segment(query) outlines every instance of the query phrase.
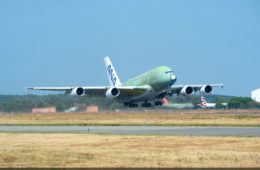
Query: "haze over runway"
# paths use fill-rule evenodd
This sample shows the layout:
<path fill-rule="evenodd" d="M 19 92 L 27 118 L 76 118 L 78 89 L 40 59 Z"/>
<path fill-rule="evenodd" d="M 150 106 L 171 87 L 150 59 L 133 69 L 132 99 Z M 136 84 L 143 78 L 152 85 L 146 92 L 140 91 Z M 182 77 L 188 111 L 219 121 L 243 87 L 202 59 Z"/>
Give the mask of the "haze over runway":
<path fill-rule="evenodd" d="M 0 126 L 0 133 L 4 132 L 19 133 L 87 133 L 110 134 L 126 134 L 137 135 L 135 134 L 142 135 L 176 135 L 199 136 L 255 136 L 260 137 L 260 127 L 205 127 L 183 126 Z"/>

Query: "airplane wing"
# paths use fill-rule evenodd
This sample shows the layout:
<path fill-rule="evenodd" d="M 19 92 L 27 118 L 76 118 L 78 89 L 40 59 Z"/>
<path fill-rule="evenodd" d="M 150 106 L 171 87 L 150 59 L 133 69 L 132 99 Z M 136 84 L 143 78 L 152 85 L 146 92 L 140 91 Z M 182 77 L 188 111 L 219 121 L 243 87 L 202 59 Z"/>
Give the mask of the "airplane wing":
<path fill-rule="evenodd" d="M 83 88 L 85 91 L 86 95 L 91 96 L 89 97 L 97 96 L 95 97 L 100 96 L 102 97 L 106 96 L 106 92 L 110 89 L 115 88 L 119 90 L 120 92 L 120 96 L 117 97 L 122 98 L 137 96 L 145 93 L 149 88 L 150 87 L 144 86 L 121 86 L 115 87 L 111 86 L 107 86 L 101 87 L 103 86 L 98 86 L 96 87 L 83 87 Z"/>
<path fill-rule="evenodd" d="M 198 84 L 196 85 L 175 85 L 171 86 L 171 89 L 176 92 L 178 92 L 184 87 L 189 87 L 193 88 L 194 92 L 200 91 L 203 87 L 213 87 L 211 88 L 215 87 L 219 87 L 223 88 L 224 85 L 222 84 Z"/>
<path fill-rule="evenodd" d="M 167 90 L 163 92 L 166 93 L 170 95 L 175 94 L 179 95 L 180 94 L 192 94 L 194 92 L 198 92 L 198 91 L 202 93 L 210 93 L 214 87 L 219 87 L 223 88 L 224 84 L 198 84 L 194 85 L 173 85 Z"/>
<path fill-rule="evenodd" d="M 38 90 L 53 91 L 65 91 L 73 89 L 73 87 L 30 87 L 26 89 L 33 90 Z"/>
<path fill-rule="evenodd" d="M 127 97 L 135 96 L 136 95 L 140 95 L 146 92 L 149 88 L 149 86 L 120 86 L 116 87 L 110 86 L 88 86 L 86 87 L 31 87 L 27 89 L 31 90 L 35 90 L 52 91 L 64 92 L 66 94 L 78 95 L 83 96 L 81 95 L 86 95 L 90 97 L 97 96 L 106 96 L 106 92 L 110 89 L 115 88 L 119 90 L 120 92 L 120 96 Z"/>

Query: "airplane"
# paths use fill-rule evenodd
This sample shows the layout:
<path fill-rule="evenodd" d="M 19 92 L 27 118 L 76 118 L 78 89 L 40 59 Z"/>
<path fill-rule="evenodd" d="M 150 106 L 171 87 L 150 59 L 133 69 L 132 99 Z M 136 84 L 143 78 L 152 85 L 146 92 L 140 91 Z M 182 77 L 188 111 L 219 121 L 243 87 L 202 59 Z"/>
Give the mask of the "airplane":
<path fill-rule="evenodd" d="M 194 107 L 194 106 L 191 102 L 189 103 L 169 103 L 167 99 L 165 98 L 163 98 L 162 101 L 162 108 L 177 109 L 193 109 Z"/>
<path fill-rule="evenodd" d="M 104 60 L 109 81 L 110 85 L 108 86 L 97 86 L 75 87 L 31 87 L 27 89 L 34 90 L 40 90 L 59 91 L 64 92 L 67 94 L 82 96 L 87 96 L 91 97 L 94 96 L 99 97 L 97 96 L 105 97 L 116 100 L 119 102 L 124 103 L 124 106 L 129 107 L 138 107 L 138 102 L 143 102 L 141 107 L 151 107 L 152 105 L 149 101 L 153 101 L 155 106 L 161 106 L 162 104 L 161 99 L 168 95 L 171 96 L 174 94 L 180 95 L 181 94 L 185 94 L 190 95 L 194 92 L 210 93 L 214 87 L 223 87 L 223 84 L 209 84 L 187 85 L 174 85 L 177 80 L 176 76 L 171 68 L 167 66 L 160 66 L 155 68 L 129 80 L 123 83 L 122 84 L 117 73 L 109 57 L 105 57 Z"/>
<path fill-rule="evenodd" d="M 202 96 L 201 97 L 201 104 L 197 104 L 202 108 L 216 108 L 216 103 L 207 103 L 206 99 Z"/>
<path fill-rule="evenodd" d="M 215 103 L 208 103 L 205 98 L 206 97 L 201 96 L 201 104 L 198 104 L 199 107 L 200 105 L 200 107 L 205 109 L 206 108 L 216 108 L 217 104 Z M 219 105 L 223 107 L 227 107 L 228 105 L 228 103 L 219 103 Z"/>

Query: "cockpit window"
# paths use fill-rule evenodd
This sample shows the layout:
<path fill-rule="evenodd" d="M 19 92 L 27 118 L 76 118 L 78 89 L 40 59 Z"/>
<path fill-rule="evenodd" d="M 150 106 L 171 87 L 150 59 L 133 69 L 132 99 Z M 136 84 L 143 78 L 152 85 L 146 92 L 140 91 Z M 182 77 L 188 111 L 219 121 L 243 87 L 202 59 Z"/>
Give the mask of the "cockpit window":
<path fill-rule="evenodd" d="M 164 73 L 169 74 L 173 74 L 175 72 L 171 71 L 167 71 Z"/>

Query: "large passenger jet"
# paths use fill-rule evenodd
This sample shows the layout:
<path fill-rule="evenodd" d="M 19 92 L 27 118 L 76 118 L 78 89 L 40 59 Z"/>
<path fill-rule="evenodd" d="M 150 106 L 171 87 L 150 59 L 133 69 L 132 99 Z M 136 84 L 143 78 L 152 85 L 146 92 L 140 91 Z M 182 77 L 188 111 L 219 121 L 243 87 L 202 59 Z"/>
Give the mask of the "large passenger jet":
<path fill-rule="evenodd" d="M 151 102 L 154 102 L 154 105 L 157 106 L 162 105 L 162 100 L 165 96 L 169 95 L 170 96 L 174 94 L 185 94 L 190 95 L 194 92 L 209 93 L 211 92 L 213 87 L 223 87 L 223 84 L 210 84 L 188 85 L 174 85 L 177 79 L 177 78 L 173 71 L 170 67 L 166 66 L 160 66 L 131 79 L 124 83 L 121 82 L 108 56 L 104 58 L 104 59 L 107 72 L 110 84 L 109 86 L 97 86 L 75 87 L 32 87 L 27 89 L 38 90 L 62 91 L 68 94 L 82 96 L 86 95 L 90 97 L 94 96 L 98 96 L 110 98 L 118 101 L 124 103 L 124 106 L 133 107 L 138 107 L 138 103 L 142 101 L 142 107 L 151 107 Z"/>
<path fill-rule="evenodd" d="M 216 108 L 216 103 L 208 103 L 204 97 L 202 95 L 201 98 L 201 104 L 197 104 L 202 108 Z"/>
<path fill-rule="evenodd" d="M 206 97 L 201 96 L 201 104 L 196 104 L 199 106 L 204 109 L 207 108 L 216 108 L 217 106 L 217 104 L 215 103 L 208 103 L 205 98 Z M 219 107 L 226 108 L 228 105 L 228 103 L 219 103 Z"/>

